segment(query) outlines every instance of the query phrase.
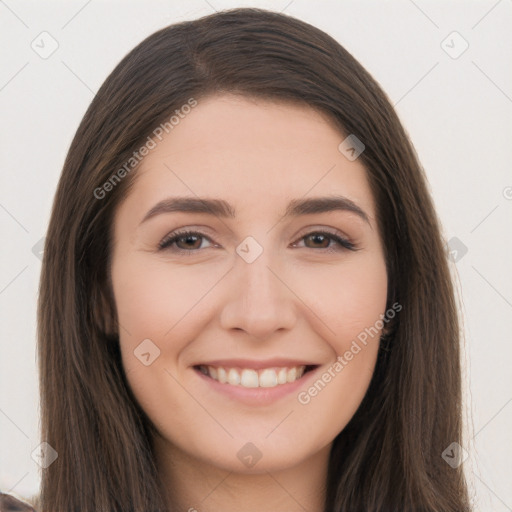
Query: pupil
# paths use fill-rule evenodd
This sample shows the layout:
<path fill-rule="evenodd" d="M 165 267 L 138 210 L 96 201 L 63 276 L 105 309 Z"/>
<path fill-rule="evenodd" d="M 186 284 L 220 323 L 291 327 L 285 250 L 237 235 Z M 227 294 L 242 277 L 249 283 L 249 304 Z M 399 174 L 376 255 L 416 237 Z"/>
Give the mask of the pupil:
<path fill-rule="evenodd" d="M 313 240 L 315 244 L 322 244 L 322 242 L 326 240 L 326 239 L 325 235 L 319 234 L 315 234 L 317 235 L 312 235 Z"/>
<path fill-rule="evenodd" d="M 192 246 L 194 246 L 194 242 L 197 241 L 198 237 L 195 235 L 186 235 L 181 239 L 184 241 L 185 245 Z"/>

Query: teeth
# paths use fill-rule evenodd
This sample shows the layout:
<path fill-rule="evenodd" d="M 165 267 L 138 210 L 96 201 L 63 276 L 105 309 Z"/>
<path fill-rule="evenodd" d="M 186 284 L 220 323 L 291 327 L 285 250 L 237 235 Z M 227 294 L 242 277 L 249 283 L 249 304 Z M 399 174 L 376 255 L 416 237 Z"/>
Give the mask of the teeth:
<path fill-rule="evenodd" d="M 232 385 L 239 385 L 241 381 L 241 377 L 239 372 L 234 369 L 230 369 L 228 373 L 228 383 Z"/>
<path fill-rule="evenodd" d="M 247 387 L 254 388 L 259 386 L 259 382 L 258 373 L 254 370 L 246 369 L 242 371 L 240 383 L 242 386 Z M 210 368 L 214 370 L 211 366 Z"/>
<path fill-rule="evenodd" d="M 260 387 L 273 387 L 277 385 L 277 375 L 275 370 L 271 369 L 266 369 L 261 372 L 261 373 L 259 377 L 259 383 Z"/>
<path fill-rule="evenodd" d="M 288 368 L 269 368 L 258 371 L 251 369 L 245 369 L 216 367 L 200 365 L 199 370 L 204 374 L 221 383 L 249 388 L 263 387 L 268 388 L 296 381 L 302 377 L 305 370 L 305 366 L 300 366 Z"/>
<path fill-rule="evenodd" d="M 287 382 L 294 382 L 296 379 L 297 373 L 296 368 L 291 368 L 287 373 Z"/>
<path fill-rule="evenodd" d="M 207 371 L 209 372 L 210 377 L 215 378 L 213 379 L 217 380 L 222 383 L 228 383 L 227 374 L 225 370 L 225 369 L 220 367 L 217 369 L 218 377 L 214 377 L 212 373 L 209 369 L 214 367 L 207 367 Z"/>

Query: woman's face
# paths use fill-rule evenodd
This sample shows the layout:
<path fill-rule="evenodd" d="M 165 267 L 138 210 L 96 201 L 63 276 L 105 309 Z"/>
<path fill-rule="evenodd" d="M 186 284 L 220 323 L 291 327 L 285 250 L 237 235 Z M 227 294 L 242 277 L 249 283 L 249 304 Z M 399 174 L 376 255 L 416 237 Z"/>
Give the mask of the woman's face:
<path fill-rule="evenodd" d="M 367 389 L 374 370 L 386 304 L 387 280 L 384 256 L 375 216 L 375 206 L 363 165 L 337 149 L 344 137 L 324 116 L 308 108 L 226 95 L 203 99 L 171 130 L 143 160 L 133 187 L 116 212 L 112 264 L 113 288 L 119 324 L 123 366 L 135 397 L 160 434 L 159 446 L 230 471 L 260 472 L 295 466 L 326 449 L 355 413 Z M 330 203 L 314 202 L 320 198 L 337 199 Z"/>

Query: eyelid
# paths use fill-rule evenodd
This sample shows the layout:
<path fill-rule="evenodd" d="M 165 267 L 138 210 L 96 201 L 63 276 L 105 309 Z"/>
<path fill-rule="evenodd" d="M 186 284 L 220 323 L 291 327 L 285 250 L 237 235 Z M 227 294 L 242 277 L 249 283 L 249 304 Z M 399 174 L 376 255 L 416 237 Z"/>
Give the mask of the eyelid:
<path fill-rule="evenodd" d="M 319 225 L 310 225 L 301 229 L 296 236 L 297 240 L 313 233 L 324 233 L 339 237 L 344 239 L 349 242 L 353 242 L 350 236 L 338 229 L 332 227 L 328 227 Z"/>
<path fill-rule="evenodd" d="M 316 234 L 327 235 L 334 244 L 328 247 L 322 248 L 307 248 L 317 252 L 337 252 L 347 250 L 355 252 L 359 250 L 356 243 L 346 234 L 335 228 L 330 228 L 314 226 L 307 226 L 301 230 L 300 234 L 296 235 L 295 240 L 290 246 L 296 246 L 298 242 L 302 241 L 307 237 Z M 184 249 L 176 247 L 170 250 L 171 245 L 175 243 L 177 239 L 187 236 L 195 236 L 199 238 L 206 239 L 213 246 L 218 246 L 209 235 L 194 227 L 186 227 L 176 229 L 164 237 L 158 245 L 158 250 L 167 250 L 178 253 L 186 253 L 191 254 L 205 249 Z M 206 249 L 213 247 L 207 247 Z"/>
<path fill-rule="evenodd" d="M 354 251 L 354 252 L 359 250 L 359 248 L 353 240 L 342 232 L 336 229 L 321 227 L 323 228 L 309 226 L 306 231 L 301 233 L 298 237 L 296 242 L 293 243 L 293 245 L 311 235 L 316 234 L 326 235 L 334 241 L 335 245 L 327 248 L 315 249 L 319 252 L 336 252 L 345 250 Z"/>
<path fill-rule="evenodd" d="M 177 238 L 188 236 L 197 236 L 204 239 L 208 240 L 212 245 L 216 245 L 210 236 L 198 229 L 192 228 L 179 228 L 166 235 L 158 244 L 158 250 L 166 250 L 170 244 L 175 242 Z M 175 248 L 174 251 L 177 252 L 184 252 L 189 253 L 196 252 L 199 250 L 188 250 L 179 248 Z"/>

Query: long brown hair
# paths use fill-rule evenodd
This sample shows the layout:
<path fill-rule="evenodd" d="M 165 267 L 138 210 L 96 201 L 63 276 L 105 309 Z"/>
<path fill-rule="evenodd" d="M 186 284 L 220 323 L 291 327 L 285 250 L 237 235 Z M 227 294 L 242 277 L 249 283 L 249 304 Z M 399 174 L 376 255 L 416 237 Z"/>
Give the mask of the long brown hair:
<path fill-rule="evenodd" d="M 440 455 L 453 442 L 461 443 L 461 382 L 459 356 L 459 326 L 455 298 L 439 224 L 427 186 L 424 172 L 388 98 L 368 72 L 335 40 L 315 27 L 288 16 L 259 9 L 240 8 L 165 27 L 144 40 L 119 63 L 96 94 L 73 139 L 57 189 L 48 231 L 40 285 L 38 346 L 43 439 L 58 452 L 58 460 L 43 471 L 39 504 L 42 512 L 157 511 L 167 510 L 151 448 L 152 426 L 129 390 L 122 368 L 112 292 L 109 279 L 110 239 L 114 212 L 131 185 L 137 170 L 125 170 L 120 179 L 112 179 L 162 122 L 193 99 L 199 102 L 208 95 L 229 92 L 249 97 L 302 103 L 328 115 L 344 135 L 355 134 L 366 146 L 361 156 L 375 199 L 380 234 L 384 244 L 389 283 L 388 307 L 397 302 L 403 306 L 383 339 L 373 379 L 361 406 L 345 429 L 335 438 L 330 457 L 325 512 L 358 511 L 460 512 L 470 510 L 462 467 L 452 468 Z"/>

